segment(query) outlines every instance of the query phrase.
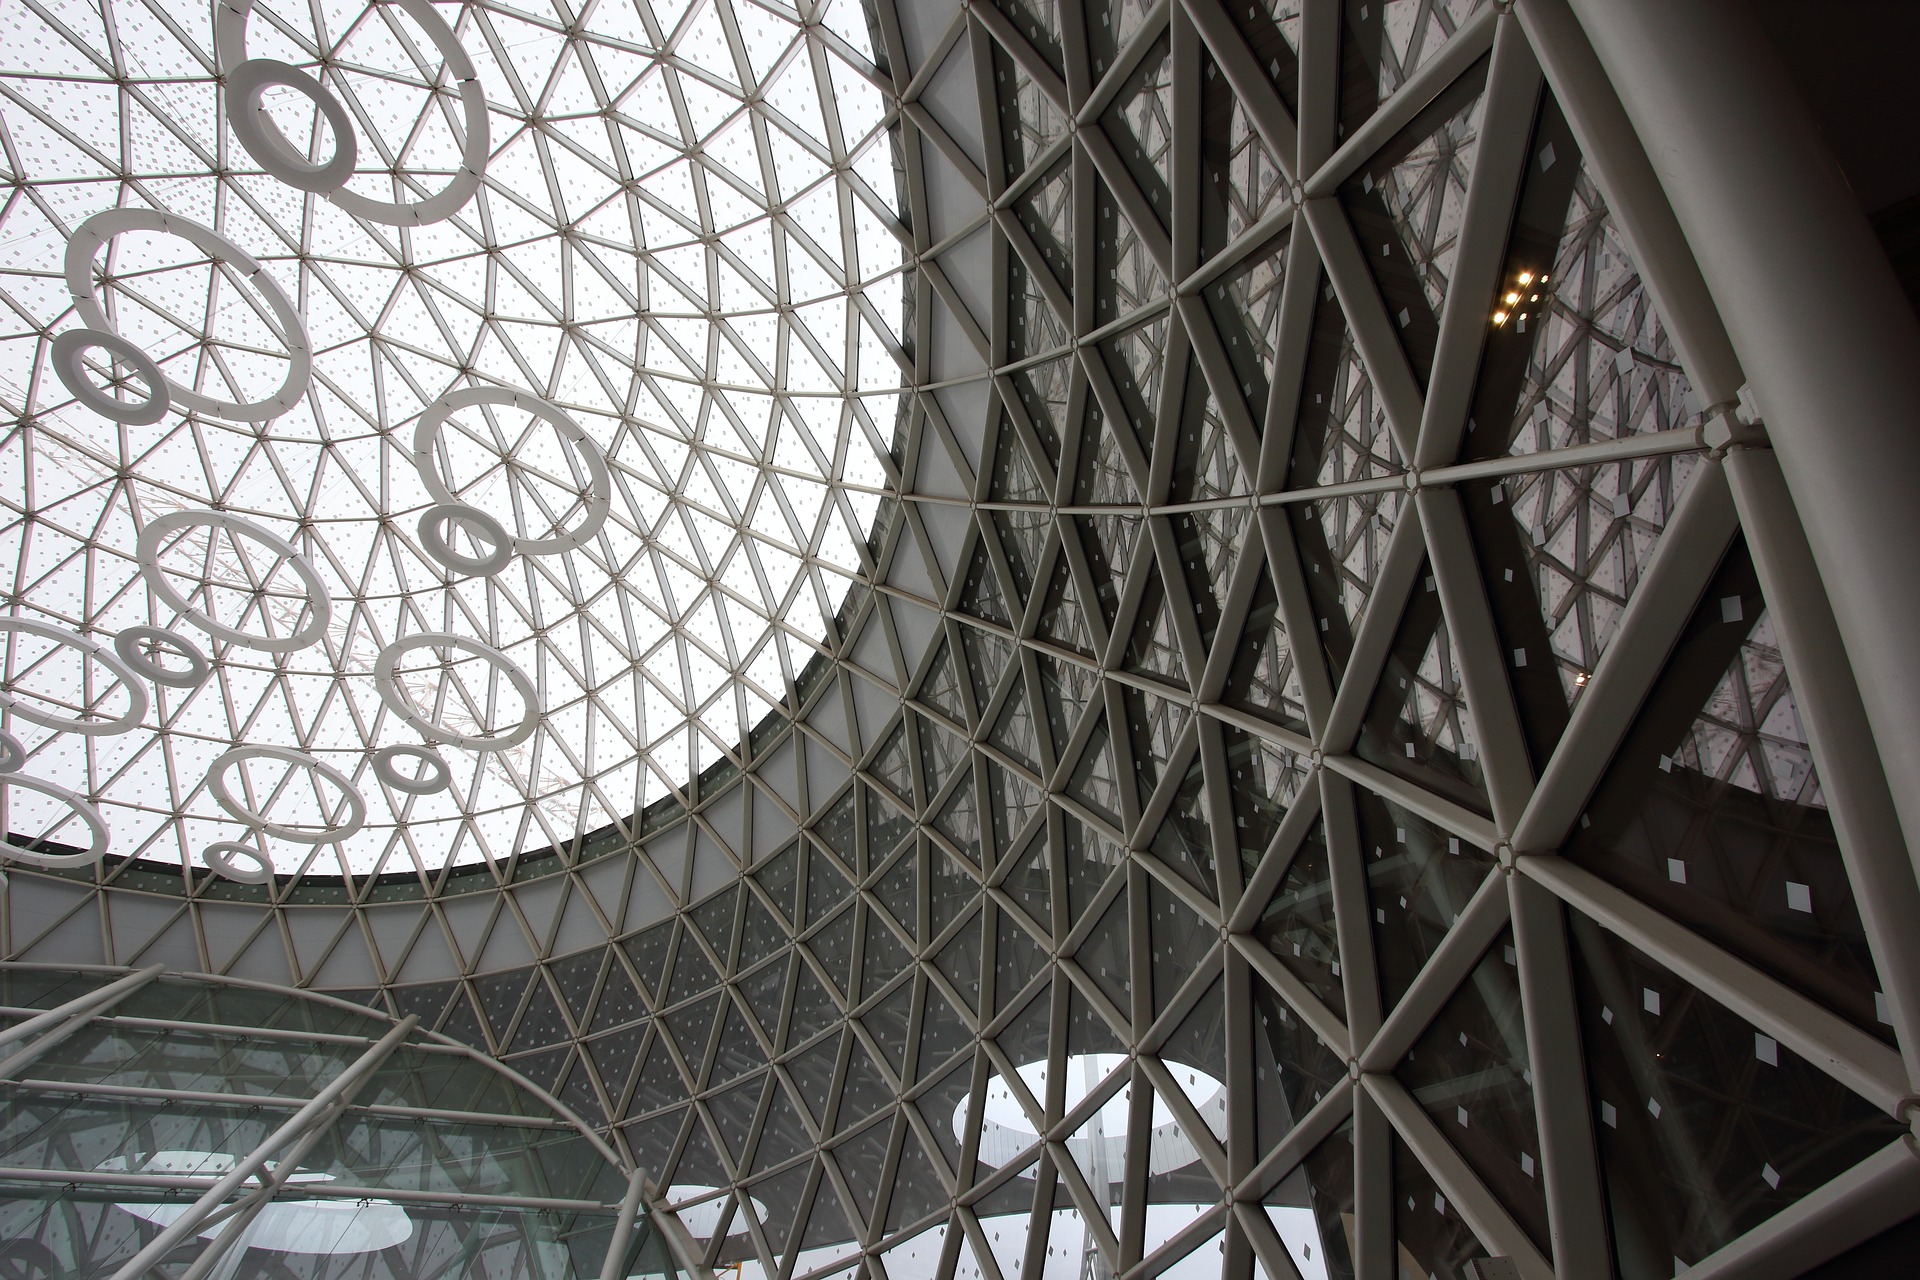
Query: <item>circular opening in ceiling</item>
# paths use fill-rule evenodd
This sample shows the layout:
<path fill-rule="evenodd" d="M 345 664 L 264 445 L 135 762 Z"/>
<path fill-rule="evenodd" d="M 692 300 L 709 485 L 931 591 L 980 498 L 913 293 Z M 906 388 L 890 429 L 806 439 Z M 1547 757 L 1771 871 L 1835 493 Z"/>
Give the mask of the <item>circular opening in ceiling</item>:
<path fill-rule="evenodd" d="M 1126 1069 L 1131 1060 L 1123 1054 L 1072 1054 L 1064 1061 L 1064 1114 L 1072 1114 L 1088 1097 L 1103 1093 L 1106 1097 L 1065 1142 L 1084 1169 L 1105 1169 L 1112 1182 L 1123 1180 L 1127 1142 L 1132 1121 L 1132 1085 Z M 988 1078 L 980 1121 L 980 1160 L 1004 1166 L 1032 1148 L 1040 1136 L 1017 1092 L 1000 1073 Z M 1172 1109 L 1156 1093 L 1151 1105 L 1149 1171 L 1156 1175 L 1191 1164 L 1198 1156 Z M 1217 1137 L 1225 1133 L 1225 1083 L 1200 1069 L 1168 1060 L 1164 1064 L 1189 1102 Z M 1017 1067 L 1020 1084 L 1034 1102 L 1044 1105 L 1047 1097 L 1049 1066 L 1044 1060 Z M 963 1099 L 955 1109 L 952 1124 L 962 1143 L 971 1132 L 969 1099 Z M 1033 1177 L 1031 1168 L 1021 1176 Z"/>

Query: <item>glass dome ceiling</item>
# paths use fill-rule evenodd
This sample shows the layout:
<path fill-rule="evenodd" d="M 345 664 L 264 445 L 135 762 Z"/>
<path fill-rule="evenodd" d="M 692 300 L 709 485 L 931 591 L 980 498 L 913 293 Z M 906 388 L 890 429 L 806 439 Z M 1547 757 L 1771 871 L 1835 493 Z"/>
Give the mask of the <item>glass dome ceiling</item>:
<path fill-rule="evenodd" d="M 847 592 L 883 489 L 901 382 L 902 249 L 893 147 L 865 16 L 856 0 L 830 0 L 804 22 L 778 7 L 608 0 L 563 25 L 549 8 L 399 3 L 21 6 L 0 49 L 0 161 L 9 185 L 0 233 L 0 411 L 13 423 L 0 464 L 8 613 L 47 625 L 6 634 L 7 727 L 26 752 L 25 773 L 92 799 L 112 836 L 111 854 L 183 863 L 268 821 L 265 852 L 279 874 L 429 870 L 553 846 L 670 798 L 781 702 Z M 205 652 L 212 675 L 196 689 L 159 684 L 132 732 L 108 732 L 139 694 L 113 674 L 111 641 L 131 626 L 164 628 Z M 10 786 L 10 830 L 84 847 L 90 835 L 60 797 Z M 247 58 L 288 63 L 254 86 L 258 115 L 223 104 L 222 79 Z M 410 751 L 377 777 L 376 749 L 428 745 L 445 765 L 446 788 L 412 795 L 404 785 L 435 770 Z M 149 396 L 141 354 L 172 384 L 172 407 L 152 423 L 115 423 Z M 315 194 L 283 180 L 338 165 L 342 122 L 356 154 L 344 188 Z M 491 576 L 444 567 L 492 557 L 502 532 L 515 553 Z M 74 372 L 120 404 L 96 413 L 68 390 Z M 448 499 L 498 519 L 468 515 L 422 528 L 422 513 Z M 186 678 L 181 654 L 140 644 L 133 655 Z M 63 378 L 54 338 L 92 327 Z M 38 721 L 79 718 L 87 732 L 58 732 Z M 108 328 L 132 344 L 117 354 L 97 341 Z M 278 749 L 220 762 L 237 743 Z M 96 220 L 111 208 L 167 215 Z"/>

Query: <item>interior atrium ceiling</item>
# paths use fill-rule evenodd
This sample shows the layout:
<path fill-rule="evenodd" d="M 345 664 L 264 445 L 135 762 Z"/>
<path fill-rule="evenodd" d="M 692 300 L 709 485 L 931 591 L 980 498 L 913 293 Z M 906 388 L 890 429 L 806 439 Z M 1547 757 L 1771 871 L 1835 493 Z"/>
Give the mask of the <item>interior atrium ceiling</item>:
<path fill-rule="evenodd" d="M 409 3 L 252 9 L 245 52 L 319 70 L 360 140 L 356 176 L 329 195 L 261 175 L 220 105 L 224 9 L 22 0 L 4 55 L 6 382 L 14 615 L 102 645 L 34 669 L 49 632 L 16 628 L 5 723 L 27 758 L 7 779 L 6 955 L 33 964 L 166 965 L 325 991 L 423 1022 L 547 1088 L 653 1182 L 649 1206 L 690 1233 L 688 1264 L 809 1277 L 1447 1277 L 1499 1256 L 1528 1279 L 1732 1275 L 1912 1202 L 1911 1099 L 1920 1089 L 1920 977 L 1909 936 L 1920 893 L 1807 542 L 1686 242 L 1577 22 L 1559 0 L 887 1 L 851 7 L 445 4 L 438 51 Z M 96 290 L 122 299 L 123 332 L 180 386 L 157 423 L 118 425 L 71 401 L 53 339 L 99 322 L 69 296 L 68 248 L 106 207 L 162 209 L 218 231 L 232 246 L 128 229 Z M 128 626 L 166 627 L 212 660 L 198 692 L 101 675 Z M 271 400 L 300 355 L 263 279 L 277 280 L 313 354 L 302 397 L 249 418 L 180 395 Z M 419 798 L 372 771 L 375 748 L 430 745 L 452 785 Z M 415 444 L 435 399 L 460 386 L 518 393 L 490 410 L 456 402 L 442 455 Z M 315 169 L 333 154 L 309 99 L 267 99 Z M 72 834 L 89 802 L 114 840 L 104 860 L 40 867 Z M 416 536 L 437 482 L 468 504 L 447 557 Z M 211 841 L 253 842 L 282 875 L 238 878 L 206 870 Z M 205 786 L 215 756 L 246 743 L 302 753 L 254 756 L 224 806 Z M 527 540 L 492 577 L 447 566 L 492 553 L 475 509 Z M 236 512 L 305 560 L 264 541 L 210 545 L 202 510 Z M 466 185 L 472 198 L 420 225 L 376 207 Z M 607 458 L 608 516 L 590 524 L 595 450 Z M 136 566 L 139 532 L 153 528 L 169 577 Z M 338 838 L 347 786 L 365 803 L 363 831 Z M 91 733 L 39 724 L 61 699 Z"/>

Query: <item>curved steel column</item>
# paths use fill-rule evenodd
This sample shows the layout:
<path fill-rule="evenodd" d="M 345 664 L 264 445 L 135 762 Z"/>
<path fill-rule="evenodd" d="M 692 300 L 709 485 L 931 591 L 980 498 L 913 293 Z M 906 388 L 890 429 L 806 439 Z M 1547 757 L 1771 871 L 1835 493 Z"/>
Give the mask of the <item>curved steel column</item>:
<path fill-rule="evenodd" d="M 1741 360 L 1820 569 L 1890 783 L 1910 852 L 1920 848 L 1920 681 L 1913 679 L 1916 644 L 1920 641 L 1920 365 L 1920 324 L 1890 270 L 1886 257 L 1773 47 L 1739 0 L 1569 0 L 1649 155 Z"/>

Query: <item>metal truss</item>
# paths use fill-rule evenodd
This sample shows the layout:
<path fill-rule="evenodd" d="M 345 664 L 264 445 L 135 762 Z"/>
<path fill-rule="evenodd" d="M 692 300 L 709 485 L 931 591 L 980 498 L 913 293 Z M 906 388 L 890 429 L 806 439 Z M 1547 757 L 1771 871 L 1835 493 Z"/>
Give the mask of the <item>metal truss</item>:
<path fill-rule="evenodd" d="M 246 966 L 386 1005 L 497 1056 L 600 1125 L 661 1191 L 653 1209 L 709 1264 L 809 1277 L 1459 1276 L 1472 1258 L 1508 1257 L 1523 1276 L 1787 1276 L 1906 1215 L 1917 1184 L 1909 1114 L 1920 1080 L 1913 866 L 1814 556 L 1688 241 L 1579 24 L 1563 3 L 1019 3 L 877 8 L 873 64 L 888 83 L 911 240 L 908 412 L 862 569 L 779 725 L 688 794 L 685 819 L 501 884 L 448 878 L 404 900 L 229 907 L 121 877 L 109 892 L 16 874 L 12 953 Z"/>

